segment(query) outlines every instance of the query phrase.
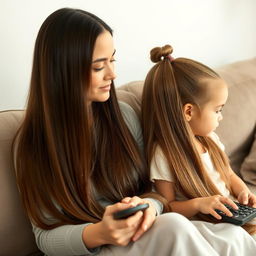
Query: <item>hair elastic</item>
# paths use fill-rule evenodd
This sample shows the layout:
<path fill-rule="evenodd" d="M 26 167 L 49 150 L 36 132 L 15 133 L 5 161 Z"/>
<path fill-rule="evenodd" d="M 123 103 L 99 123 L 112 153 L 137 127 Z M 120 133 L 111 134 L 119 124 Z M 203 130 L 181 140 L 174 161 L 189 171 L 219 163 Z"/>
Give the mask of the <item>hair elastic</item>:
<path fill-rule="evenodd" d="M 165 56 L 165 59 L 169 59 L 171 63 L 173 60 L 174 62 L 174 59 L 171 55 L 170 53 L 169 55 Z"/>

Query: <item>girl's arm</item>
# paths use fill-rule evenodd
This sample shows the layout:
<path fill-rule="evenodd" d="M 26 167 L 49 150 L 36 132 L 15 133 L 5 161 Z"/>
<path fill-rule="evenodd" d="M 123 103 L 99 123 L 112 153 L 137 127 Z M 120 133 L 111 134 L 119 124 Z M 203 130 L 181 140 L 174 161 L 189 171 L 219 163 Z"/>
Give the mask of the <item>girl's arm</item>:
<path fill-rule="evenodd" d="M 174 183 L 172 182 L 161 180 L 155 180 L 155 187 L 157 192 L 167 199 L 167 201 L 168 201 L 172 211 L 175 212 L 179 213 L 189 218 L 195 215 L 199 212 L 197 207 L 196 206 L 196 199 L 194 199 L 183 201 L 177 201 L 175 200 L 175 196 Z"/>
<path fill-rule="evenodd" d="M 181 214 L 188 218 L 192 217 L 200 212 L 206 214 L 210 214 L 217 219 L 221 219 L 221 216 L 214 210 L 218 209 L 224 212 L 227 216 L 232 216 L 232 213 L 226 208 L 224 204 L 228 204 L 237 209 L 236 204 L 226 197 L 218 195 L 213 196 L 196 198 L 188 200 L 180 201 L 175 201 L 175 196 L 174 183 L 172 182 L 161 180 L 155 180 L 155 187 L 158 193 L 159 193 L 167 199 L 171 208 L 173 212 L 176 212 Z"/>
<path fill-rule="evenodd" d="M 238 201 L 243 204 L 248 204 L 251 206 L 256 207 L 256 198 L 254 194 L 252 194 L 246 185 L 241 178 L 239 178 L 231 168 L 229 165 L 229 173 L 231 188 Z M 225 148 L 223 144 L 221 142 L 217 134 L 213 132 L 210 136 L 220 148 L 223 152 L 225 149 Z"/>
<path fill-rule="evenodd" d="M 231 188 L 235 196 L 238 200 L 241 203 L 246 205 L 248 204 L 253 207 L 256 207 L 256 196 L 252 193 L 244 182 L 231 168 L 229 168 L 230 176 L 230 180 Z"/>

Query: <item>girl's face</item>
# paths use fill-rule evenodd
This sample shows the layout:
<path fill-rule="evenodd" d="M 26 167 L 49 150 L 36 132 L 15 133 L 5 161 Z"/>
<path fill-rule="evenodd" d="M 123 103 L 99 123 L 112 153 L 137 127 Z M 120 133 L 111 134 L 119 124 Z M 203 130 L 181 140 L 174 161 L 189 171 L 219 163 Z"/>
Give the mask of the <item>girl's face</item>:
<path fill-rule="evenodd" d="M 88 93 L 88 103 L 94 102 L 103 102 L 109 99 L 112 80 L 116 77 L 114 70 L 114 66 L 113 62 L 115 61 L 114 57 L 115 51 L 113 43 L 113 39 L 111 35 L 108 31 L 104 31 L 104 32 L 100 34 L 96 40 L 92 58 L 91 75 L 91 84 Z"/>
<path fill-rule="evenodd" d="M 221 79 L 208 79 L 204 81 L 207 85 L 209 100 L 199 108 L 197 106 L 193 105 L 191 113 L 191 118 L 189 122 L 191 128 L 194 134 L 194 135 L 205 136 L 209 135 L 212 132 L 218 127 L 219 123 L 223 118 L 221 113 L 224 106 L 227 100 L 228 95 L 228 91 L 226 83 Z"/>

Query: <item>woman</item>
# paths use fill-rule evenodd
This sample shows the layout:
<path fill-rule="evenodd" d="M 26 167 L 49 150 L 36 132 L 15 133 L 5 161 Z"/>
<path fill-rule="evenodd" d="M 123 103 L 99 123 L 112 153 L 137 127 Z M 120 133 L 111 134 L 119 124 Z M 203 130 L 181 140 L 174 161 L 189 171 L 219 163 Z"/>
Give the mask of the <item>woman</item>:
<path fill-rule="evenodd" d="M 232 255 L 233 250 L 240 242 L 248 256 L 254 244 L 247 235 L 230 226 L 232 241 L 227 243 L 220 238 L 207 241 L 200 229 L 179 214 L 171 213 L 156 217 L 163 212 L 162 197 L 152 192 L 142 153 L 142 137 L 138 120 L 133 110 L 125 104 L 117 102 L 113 81 L 115 77 L 113 64 L 115 51 L 110 27 L 94 15 L 85 11 L 65 8 L 52 13 L 45 21 L 40 29 L 35 46 L 30 91 L 25 119 L 17 135 L 15 151 L 18 184 L 24 206 L 32 223 L 38 247 L 47 255 L 153 255 L 191 254 L 196 255 L 218 255 L 221 250 L 226 249 L 224 255 Z M 149 203 L 150 207 L 142 213 L 141 211 L 124 220 L 114 220 L 112 213 L 144 203 Z M 183 246 L 184 241 L 189 241 L 189 245 Z M 161 243 L 161 247 L 155 246 Z"/>

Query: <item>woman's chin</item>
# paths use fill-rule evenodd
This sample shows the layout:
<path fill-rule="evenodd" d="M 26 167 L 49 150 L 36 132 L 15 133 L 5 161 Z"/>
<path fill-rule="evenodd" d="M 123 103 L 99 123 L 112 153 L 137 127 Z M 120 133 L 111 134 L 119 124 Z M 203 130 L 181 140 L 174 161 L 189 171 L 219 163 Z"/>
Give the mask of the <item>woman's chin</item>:
<path fill-rule="evenodd" d="M 100 98 L 99 96 L 98 102 L 104 102 L 108 100 L 110 96 L 110 92 L 108 92 L 104 93 Z"/>

